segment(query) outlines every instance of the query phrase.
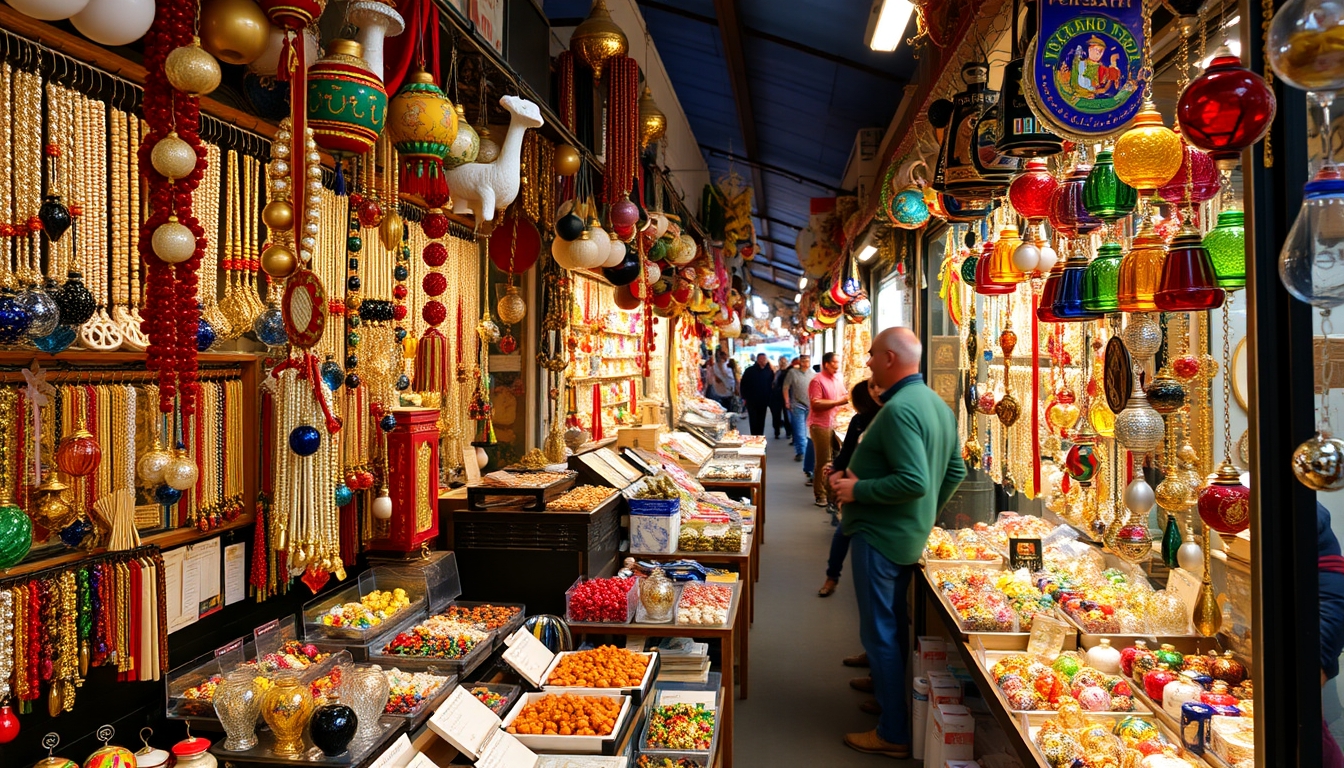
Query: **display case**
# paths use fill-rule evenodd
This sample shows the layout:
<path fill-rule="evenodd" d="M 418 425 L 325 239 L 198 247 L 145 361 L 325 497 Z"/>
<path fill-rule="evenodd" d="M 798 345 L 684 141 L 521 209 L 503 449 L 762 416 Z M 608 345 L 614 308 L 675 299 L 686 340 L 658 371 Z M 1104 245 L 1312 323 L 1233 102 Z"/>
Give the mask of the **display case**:
<path fill-rule="evenodd" d="M 424 571 L 380 566 L 365 571 L 348 587 L 321 596 L 306 603 L 303 608 L 304 634 L 307 638 L 323 638 L 365 645 L 384 634 L 408 617 L 423 614 L 426 610 L 428 590 Z M 398 603 L 398 589 L 404 594 L 404 601 Z M 388 607 L 395 607 L 389 614 Z"/>
<path fill-rule="evenodd" d="M 658 692 L 645 715 L 636 744 L 637 755 L 641 759 L 648 757 L 653 766 L 665 765 L 665 761 L 687 768 L 710 768 L 717 749 L 720 728 L 717 691 L 703 691 L 699 692 L 662 690 Z M 704 749 L 673 748 L 660 741 L 655 734 L 657 720 L 663 711 L 681 718 L 686 722 L 693 722 L 697 716 L 702 718 L 708 715 L 710 732 L 708 743 Z M 689 713 L 679 708 L 691 708 Z"/>
<path fill-rule="evenodd" d="M 255 658 L 255 646 L 250 638 L 238 638 L 171 671 L 164 677 L 167 696 L 166 714 L 169 719 L 192 720 L 196 719 L 217 720 L 213 702 L 213 692 L 228 673 Z"/>
<path fill-rule="evenodd" d="M 503 640 L 523 625 L 526 618 L 526 605 L 519 603 L 472 601 L 455 600 L 440 612 L 449 618 L 473 625 L 479 629 L 493 633 L 492 643 L 496 649 L 503 644 Z"/>
<path fill-rule="evenodd" d="M 442 703 L 456 686 L 459 677 L 452 674 L 435 674 L 431 672 L 406 669 L 384 667 L 383 671 L 389 680 L 390 693 L 384 712 L 384 716 L 401 718 L 408 722 L 412 728 L 416 727 Z"/>
<path fill-rule="evenodd" d="M 384 636 L 382 647 L 370 647 L 369 661 L 387 668 L 396 667 L 418 671 L 429 671 L 438 674 L 455 674 L 461 679 L 468 675 L 485 660 L 493 649 L 493 632 L 484 632 L 460 623 L 450 622 L 441 614 L 424 619 L 405 622 L 394 631 Z"/>

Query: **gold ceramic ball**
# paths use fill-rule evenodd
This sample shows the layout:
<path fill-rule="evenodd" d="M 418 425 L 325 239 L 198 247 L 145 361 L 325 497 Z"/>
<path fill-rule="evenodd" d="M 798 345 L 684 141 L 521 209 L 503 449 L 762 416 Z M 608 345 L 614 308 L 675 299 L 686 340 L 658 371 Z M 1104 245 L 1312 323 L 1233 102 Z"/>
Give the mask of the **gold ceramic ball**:
<path fill-rule="evenodd" d="M 294 209 L 290 202 L 282 200 L 273 200 L 264 207 L 262 214 L 263 221 L 270 230 L 282 232 L 288 231 L 294 227 Z"/>
<path fill-rule="evenodd" d="M 155 144 L 151 152 L 151 163 L 156 171 L 171 181 L 175 181 L 187 177 L 195 169 L 198 159 L 195 150 L 175 132 L 171 132 Z"/>
<path fill-rule="evenodd" d="M 555 148 L 554 161 L 554 167 L 557 174 L 563 176 L 572 176 L 580 170 L 581 160 L 580 155 L 575 147 L 568 145 L 560 145 Z"/>
<path fill-rule="evenodd" d="M 196 245 L 196 239 L 194 234 L 174 216 L 155 230 L 152 236 L 152 248 L 156 255 L 163 261 L 170 264 L 177 264 L 187 261 L 193 255 Z"/>
<path fill-rule="evenodd" d="M 261 255 L 260 264 L 262 269 L 268 276 L 278 279 L 285 279 L 293 273 L 297 266 L 297 260 L 292 250 L 286 246 L 274 243 L 265 248 Z"/>
<path fill-rule="evenodd" d="M 266 15 L 254 0 L 205 0 L 201 5 L 199 20 L 200 36 L 204 48 L 220 60 L 229 64 L 242 65 L 255 61 L 266 50 L 271 30 L 271 24 Z"/>
<path fill-rule="evenodd" d="M 170 84 L 176 89 L 197 97 L 210 93 L 217 88 L 221 80 L 221 71 L 217 60 L 201 46 L 200 38 L 194 38 L 191 45 L 179 47 L 170 52 L 164 63 L 165 74 Z"/>

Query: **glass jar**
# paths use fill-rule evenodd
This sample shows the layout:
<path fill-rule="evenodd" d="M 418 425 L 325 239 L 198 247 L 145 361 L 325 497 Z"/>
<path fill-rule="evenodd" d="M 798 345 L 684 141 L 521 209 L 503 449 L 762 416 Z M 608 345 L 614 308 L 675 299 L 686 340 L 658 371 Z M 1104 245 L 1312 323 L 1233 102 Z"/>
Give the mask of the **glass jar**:
<path fill-rule="evenodd" d="M 676 598 L 674 583 L 667 577 L 662 568 L 655 568 L 650 576 L 640 582 L 640 600 L 645 612 L 647 620 L 652 623 L 663 623 L 671 620 Z"/>
<path fill-rule="evenodd" d="M 313 699 L 308 686 L 301 683 L 297 675 L 290 673 L 278 675 L 273 685 L 264 695 L 261 710 L 263 719 L 273 732 L 275 739 L 273 750 L 276 755 L 291 756 L 302 754 L 304 750 L 303 734 L 313 710 Z"/>
<path fill-rule="evenodd" d="M 208 751 L 211 743 L 208 739 L 188 735 L 187 738 L 175 744 L 172 748 L 172 752 L 176 759 L 176 766 L 183 768 L 217 768 L 217 761 L 215 756 Z"/>
<path fill-rule="evenodd" d="M 215 691 L 213 702 L 218 718 L 226 734 L 226 739 L 220 748 L 231 751 L 243 751 L 251 748 L 257 744 L 255 729 L 261 706 L 261 694 L 255 689 L 253 674 L 250 670 L 240 669 L 229 673 Z"/>
<path fill-rule="evenodd" d="M 1108 675 L 1118 675 L 1121 669 L 1121 652 L 1110 645 L 1110 638 L 1101 638 L 1099 644 L 1088 650 L 1086 656 L 1088 665 L 1101 672 Z"/>
<path fill-rule="evenodd" d="M 341 699 L 354 710 L 358 723 L 358 731 L 355 737 L 358 741 L 372 740 L 380 733 L 379 718 L 386 707 L 390 691 L 390 685 L 386 673 L 377 665 L 356 667 L 347 674 L 341 692 Z"/>

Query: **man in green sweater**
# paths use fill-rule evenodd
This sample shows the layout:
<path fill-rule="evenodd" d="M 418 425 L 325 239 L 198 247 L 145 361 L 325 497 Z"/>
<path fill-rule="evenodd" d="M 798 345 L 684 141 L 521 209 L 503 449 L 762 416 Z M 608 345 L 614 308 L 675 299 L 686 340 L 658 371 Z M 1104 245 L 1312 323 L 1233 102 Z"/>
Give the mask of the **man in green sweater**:
<path fill-rule="evenodd" d="M 873 340 L 868 363 L 885 403 L 868 427 L 844 472 L 832 474 L 830 483 L 843 510 L 843 533 L 852 536 L 852 560 L 861 624 L 861 637 L 871 668 L 871 686 L 882 711 L 877 730 L 845 735 L 845 744 L 859 751 L 904 759 L 910 757 L 911 731 L 905 682 L 905 666 L 910 646 L 907 595 L 913 573 L 939 509 L 948 501 L 966 475 L 955 417 L 946 404 L 924 382 L 919 370 L 922 348 L 919 339 L 907 328 L 883 329 Z M 866 679 L 851 683 L 861 690 L 868 688 Z"/>

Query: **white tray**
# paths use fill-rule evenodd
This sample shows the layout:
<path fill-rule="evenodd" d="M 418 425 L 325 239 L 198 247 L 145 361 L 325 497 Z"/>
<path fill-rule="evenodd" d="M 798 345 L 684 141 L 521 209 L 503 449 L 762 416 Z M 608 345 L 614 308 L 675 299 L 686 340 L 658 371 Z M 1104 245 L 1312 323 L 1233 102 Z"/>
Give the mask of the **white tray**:
<path fill-rule="evenodd" d="M 614 752 L 618 739 L 622 736 L 626 722 L 631 715 L 632 701 L 630 697 L 619 693 L 604 692 L 586 693 L 574 694 L 586 697 L 620 699 L 622 704 L 611 733 L 605 736 L 577 736 L 514 734 L 521 743 L 538 753 L 607 754 Z M 524 693 L 518 700 L 500 726 L 506 730 L 528 704 L 545 696 L 558 694 L 542 692 Z"/>

